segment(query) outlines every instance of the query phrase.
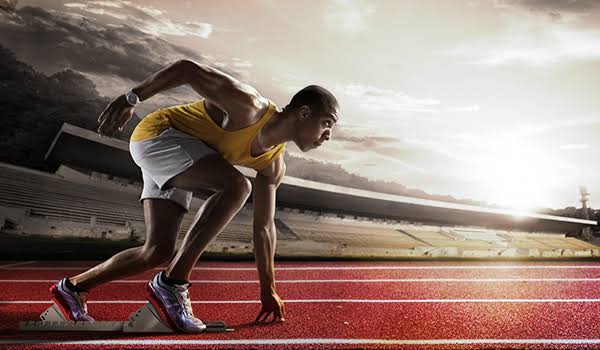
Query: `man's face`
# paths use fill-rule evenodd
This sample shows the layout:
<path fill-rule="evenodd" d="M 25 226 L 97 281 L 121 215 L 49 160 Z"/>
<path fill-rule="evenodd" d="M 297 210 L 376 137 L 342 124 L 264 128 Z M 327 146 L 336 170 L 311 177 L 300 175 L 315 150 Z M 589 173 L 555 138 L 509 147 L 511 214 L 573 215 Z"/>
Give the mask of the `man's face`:
<path fill-rule="evenodd" d="M 317 148 L 322 145 L 325 141 L 330 140 L 332 135 L 332 129 L 339 119 L 339 109 L 335 108 L 334 110 L 326 111 L 312 112 L 308 106 L 302 106 L 300 109 L 301 118 L 297 146 L 304 152 Z"/>

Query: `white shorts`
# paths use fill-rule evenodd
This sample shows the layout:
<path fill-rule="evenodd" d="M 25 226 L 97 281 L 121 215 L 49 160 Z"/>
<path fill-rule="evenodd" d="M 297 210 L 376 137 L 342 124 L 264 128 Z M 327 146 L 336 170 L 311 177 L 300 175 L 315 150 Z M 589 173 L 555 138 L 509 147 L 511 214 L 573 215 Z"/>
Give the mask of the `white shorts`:
<path fill-rule="evenodd" d="M 199 139 L 173 128 L 169 128 L 157 136 L 146 140 L 129 142 L 129 147 L 131 155 L 135 163 L 141 168 L 143 180 L 143 190 L 139 201 L 149 198 L 167 199 L 176 202 L 188 211 L 190 207 L 193 193 L 171 186 L 167 182 L 193 165 L 196 161 L 209 155 L 219 153 Z"/>

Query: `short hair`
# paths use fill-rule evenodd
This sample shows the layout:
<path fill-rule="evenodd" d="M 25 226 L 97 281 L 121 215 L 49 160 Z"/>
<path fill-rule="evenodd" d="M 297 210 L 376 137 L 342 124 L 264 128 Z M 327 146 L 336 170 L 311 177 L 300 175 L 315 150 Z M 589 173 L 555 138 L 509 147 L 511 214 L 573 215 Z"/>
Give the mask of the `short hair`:
<path fill-rule="evenodd" d="M 292 98 L 289 104 L 283 109 L 295 109 L 307 104 L 313 112 L 328 112 L 338 108 L 338 101 L 330 91 L 318 85 L 309 85 L 296 93 Z"/>

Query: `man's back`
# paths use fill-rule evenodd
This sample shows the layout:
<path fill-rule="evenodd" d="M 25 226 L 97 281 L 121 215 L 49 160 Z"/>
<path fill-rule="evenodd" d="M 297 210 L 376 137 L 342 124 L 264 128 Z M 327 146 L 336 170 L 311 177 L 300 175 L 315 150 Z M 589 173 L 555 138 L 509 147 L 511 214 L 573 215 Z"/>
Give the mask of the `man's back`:
<path fill-rule="evenodd" d="M 216 122 L 224 118 L 214 117 L 208 113 L 208 106 L 209 102 L 204 98 L 193 103 L 166 108 L 162 108 L 146 116 L 135 129 L 131 137 L 130 141 L 141 141 L 150 139 L 159 135 L 169 128 L 173 128 L 202 140 L 218 152 L 233 165 L 241 165 L 256 169 L 262 169 L 284 152 L 285 143 L 280 144 L 265 152 L 255 154 L 252 150 L 252 144 L 256 136 L 273 115 L 276 109 L 275 105 L 269 101 L 267 106 L 252 124 L 242 125 L 243 121 L 235 120 L 237 124 L 242 126 L 232 130 L 224 128 Z M 248 116 L 238 116 L 240 120 L 249 119 Z M 218 113 L 219 109 L 213 108 L 213 111 Z"/>

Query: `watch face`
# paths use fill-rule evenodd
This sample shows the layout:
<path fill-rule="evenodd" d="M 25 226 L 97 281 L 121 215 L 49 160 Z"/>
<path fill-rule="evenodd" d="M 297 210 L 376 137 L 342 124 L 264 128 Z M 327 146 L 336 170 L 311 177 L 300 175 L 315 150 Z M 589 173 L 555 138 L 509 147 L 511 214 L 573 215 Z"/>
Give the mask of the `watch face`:
<path fill-rule="evenodd" d="M 130 105 L 134 105 L 137 104 L 138 100 L 137 96 L 133 93 L 129 93 L 125 95 L 127 96 L 126 97 L 127 101 Z"/>

